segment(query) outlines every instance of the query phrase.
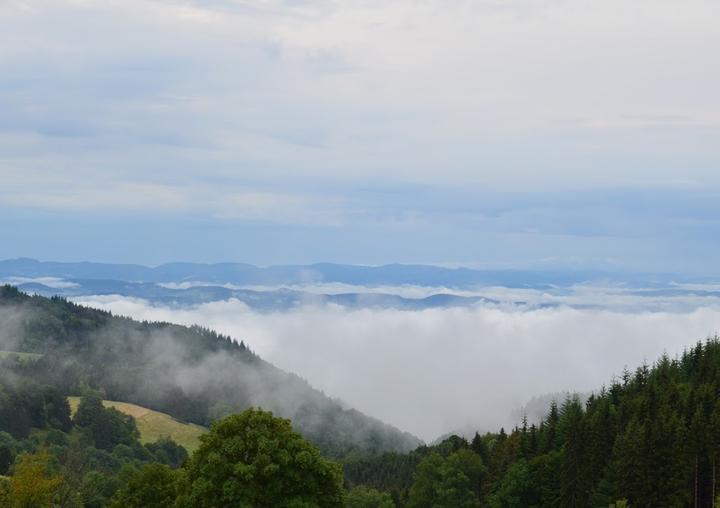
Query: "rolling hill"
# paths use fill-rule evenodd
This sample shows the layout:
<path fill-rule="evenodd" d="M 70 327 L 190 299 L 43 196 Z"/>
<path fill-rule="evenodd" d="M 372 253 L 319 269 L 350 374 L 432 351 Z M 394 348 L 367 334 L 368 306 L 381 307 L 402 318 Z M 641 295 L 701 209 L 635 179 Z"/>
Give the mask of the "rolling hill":
<path fill-rule="evenodd" d="M 180 422 L 168 414 L 153 410 L 134 404 L 115 401 L 103 400 L 103 406 L 114 408 L 123 413 L 134 417 L 140 432 L 140 442 L 144 444 L 154 442 L 164 437 L 168 437 L 184 447 L 190 453 L 194 452 L 200 444 L 199 437 L 209 429 L 195 424 Z M 71 408 L 71 414 L 74 416 L 80 401 L 80 397 L 70 396 L 68 400 Z"/>
<path fill-rule="evenodd" d="M 12 369 L 15 376 L 25 376 L 60 389 L 65 395 L 78 395 L 87 386 L 103 393 L 105 399 L 130 403 L 167 414 L 178 420 L 204 426 L 225 415 L 252 407 L 261 407 L 291 420 L 298 431 L 317 445 L 325 455 L 336 458 L 369 455 L 390 451 L 408 451 L 421 443 L 419 439 L 350 408 L 315 389 L 298 376 L 281 370 L 257 356 L 242 342 L 197 326 L 188 327 L 165 323 L 139 322 L 103 311 L 77 305 L 57 297 L 30 296 L 11 286 L 0 286 L 0 350 L 37 354 L 34 361 L 4 361 L 5 368 Z"/>

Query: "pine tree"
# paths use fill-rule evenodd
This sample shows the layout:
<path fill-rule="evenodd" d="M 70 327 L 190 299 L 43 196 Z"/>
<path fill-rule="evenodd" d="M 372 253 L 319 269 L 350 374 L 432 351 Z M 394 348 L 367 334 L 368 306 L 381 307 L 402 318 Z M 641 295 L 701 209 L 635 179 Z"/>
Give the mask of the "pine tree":
<path fill-rule="evenodd" d="M 567 399 L 563 405 L 559 425 L 561 437 L 564 444 L 562 448 L 561 474 L 560 481 L 560 498 L 561 506 L 573 507 L 586 505 L 590 490 L 590 480 L 587 475 L 586 438 L 583 409 L 577 397 Z"/>

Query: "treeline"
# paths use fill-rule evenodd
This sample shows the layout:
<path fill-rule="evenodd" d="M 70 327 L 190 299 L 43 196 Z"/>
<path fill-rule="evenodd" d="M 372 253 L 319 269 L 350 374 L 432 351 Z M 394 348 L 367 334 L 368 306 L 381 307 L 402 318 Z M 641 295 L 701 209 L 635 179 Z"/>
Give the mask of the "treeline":
<path fill-rule="evenodd" d="M 720 449 L 720 341 L 716 336 L 694 346 L 675 360 L 664 355 L 653 365 L 642 365 L 633 372 L 627 371 L 581 403 L 578 398 L 568 398 L 559 405 L 553 403 L 546 417 L 537 424 L 525 422 L 511 431 L 478 435 L 470 442 L 456 436 L 436 447 L 422 447 L 409 454 L 391 454 L 345 463 L 345 478 L 349 485 L 365 485 L 390 493 L 398 506 L 423 507 L 479 506 L 496 507 L 602 507 L 628 505 L 635 507 L 712 507 L 720 501 L 712 499 L 718 494 L 718 453 Z"/>

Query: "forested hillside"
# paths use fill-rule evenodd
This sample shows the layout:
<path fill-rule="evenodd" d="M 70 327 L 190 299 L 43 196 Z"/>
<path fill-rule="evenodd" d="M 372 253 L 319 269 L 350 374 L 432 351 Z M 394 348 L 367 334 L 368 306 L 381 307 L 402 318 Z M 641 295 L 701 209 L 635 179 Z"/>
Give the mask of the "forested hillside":
<path fill-rule="evenodd" d="M 576 397 L 552 405 L 546 417 L 536 424 L 528 422 L 510 431 L 478 435 L 470 442 L 454 436 L 437 447 L 422 447 L 409 454 L 387 454 L 380 457 L 348 462 L 345 467 L 346 481 L 351 485 L 364 485 L 391 492 L 398 504 L 412 507 L 451 506 L 532 507 L 603 507 L 614 506 L 653 507 L 714 506 L 713 496 L 717 495 L 717 462 L 720 449 L 720 340 L 716 337 L 690 348 L 678 360 L 663 356 L 652 366 L 642 365 L 633 372 L 627 371 L 594 394 L 583 405 Z"/>
<path fill-rule="evenodd" d="M 187 327 L 164 323 L 138 322 L 102 311 L 79 306 L 62 299 L 27 295 L 10 286 L 0 287 L 0 350 L 36 354 L 32 357 L 9 354 L 0 359 L 3 377 L 31 379 L 42 385 L 52 386 L 64 395 L 78 395 L 88 388 L 98 391 L 107 399 L 134 403 L 169 414 L 183 421 L 206 425 L 219 418 L 252 406 L 260 406 L 292 420 L 296 429 L 318 446 L 325 455 L 338 458 L 371 454 L 387 451 L 408 451 L 420 443 L 416 438 L 340 404 L 316 390 L 297 376 L 283 372 L 252 353 L 244 343 L 199 327 Z"/>
<path fill-rule="evenodd" d="M 250 409 L 215 422 L 209 432 L 202 436 L 192 456 L 171 439 L 165 437 L 142 445 L 135 418 L 111 408 L 104 407 L 98 395 L 91 392 L 82 397 L 72 418 L 69 403 L 56 390 L 26 381 L 0 385 L 4 412 L 0 427 L 13 432 L 0 431 L 0 506 L 10 508 L 222 508 L 233 506 L 304 508 L 332 508 L 344 505 L 341 467 L 322 457 L 318 449 L 293 430 L 289 420 L 281 419 L 268 412 Z M 7 410 L 9 404 L 16 413 L 15 424 L 8 427 Z"/>

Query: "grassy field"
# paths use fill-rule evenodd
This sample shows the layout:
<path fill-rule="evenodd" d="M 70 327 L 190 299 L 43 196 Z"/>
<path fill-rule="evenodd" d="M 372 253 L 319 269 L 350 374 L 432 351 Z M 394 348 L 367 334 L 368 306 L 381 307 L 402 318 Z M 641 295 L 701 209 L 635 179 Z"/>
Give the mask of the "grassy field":
<path fill-rule="evenodd" d="M 141 436 L 140 441 L 144 443 L 153 442 L 162 437 L 169 437 L 187 449 L 190 454 L 199 446 L 199 436 L 208 431 L 206 428 L 198 425 L 179 422 L 167 414 L 155 411 L 133 404 L 122 402 L 104 400 L 103 404 L 107 407 L 112 407 L 123 413 L 133 416 L 136 420 Z M 79 404 L 80 397 L 68 397 L 73 416 Z"/>
<path fill-rule="evenodd" d="M 21 360 L 28 361 L 40 359 L 44 355 L 37 353 L 16 352 L 12 351 L 0 351 L 0 359 L 10 358 L 11 357 L 16 357 Z"/>

